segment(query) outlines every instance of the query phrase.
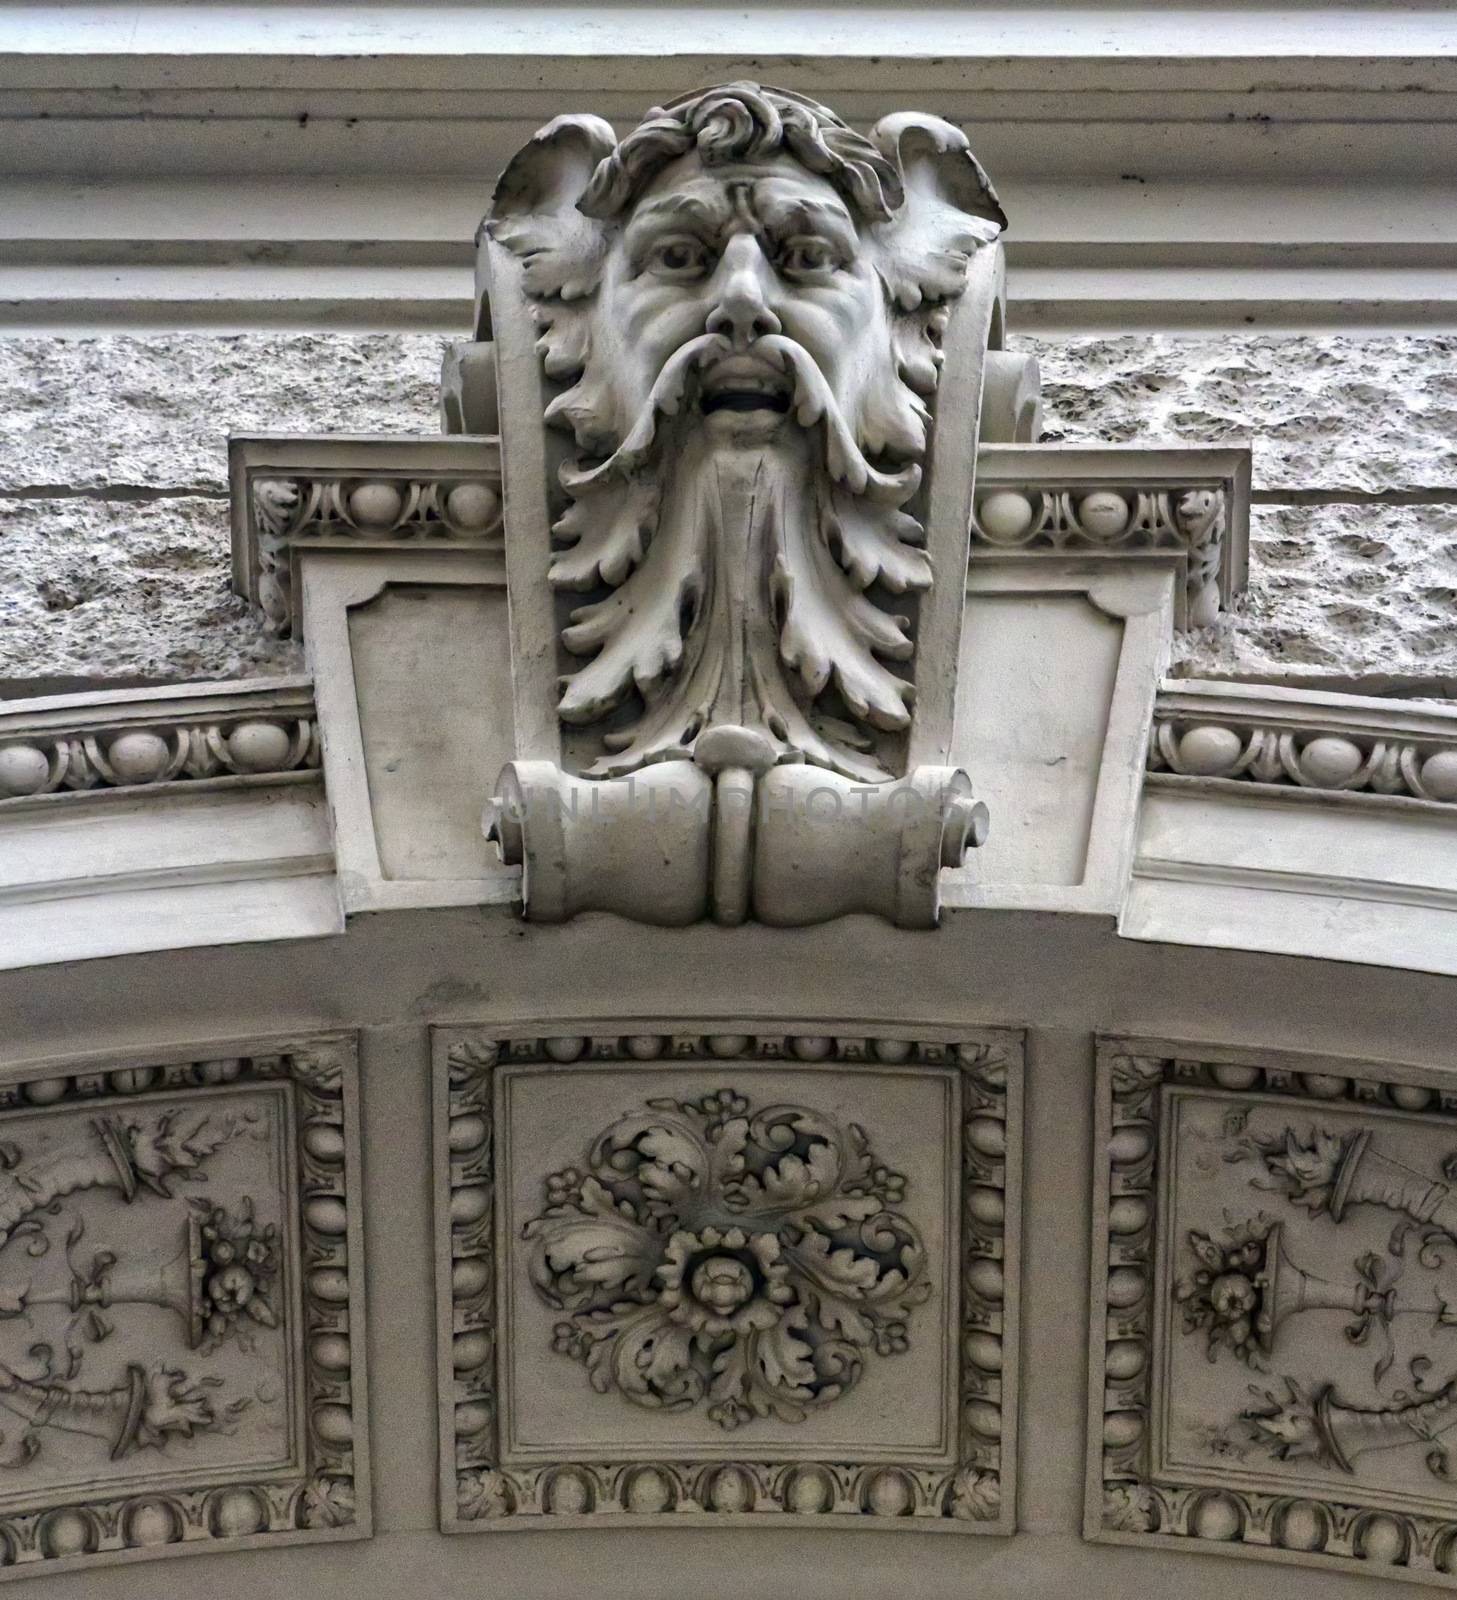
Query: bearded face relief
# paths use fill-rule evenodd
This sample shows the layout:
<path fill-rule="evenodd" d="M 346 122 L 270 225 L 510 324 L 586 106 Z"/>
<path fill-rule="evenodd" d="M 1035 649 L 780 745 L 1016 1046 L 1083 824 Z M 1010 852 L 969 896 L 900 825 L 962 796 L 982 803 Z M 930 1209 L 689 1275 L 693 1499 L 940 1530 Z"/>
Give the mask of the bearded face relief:
<path fill-rule="evenodd" d="M 606 262 L 601 297 L 604 328 L 616 334 L 613 366 L 630 409 L 626 422 L 641 414 L 656 380 L 677 353 L 693 346 L 700 353 L 696 376 L 696 409 L 717 443 L 766 442 L 799 422 L 790 416 L 796 386 L 790 344 L 803 364 L 814 364 L 833 397 L 848 396 L 851 415 L 860 412 L 875 377 L 892 366 L 888 308 L 878 278 L 862 251 L 852 214 L 829 183 L 780 160 L 769 176 L 743 165 L 705 171 L 697 155 L 674 162 L 652 182 Z M 910 432 L 901 442 L 901 453 L 913 458 L 924 444 L 921 406 L 909 390 Z M 585 446 L 607 442 L 586 434 Z"/>
<path fill-rule="evenodd" d="M 959 132 L 934 118 L 890 117 L 864 138 L 824 108 L 779 91 L 736 83 L 656 109 L 620 143 L 598 119 L 563 118 L 545 128 L 504 174 L 488 224 L 493 240 L 520 261 L 550 395 L 544 420 L 569 440 L 555 487 L 551 585 L 559 600 L 561 694 L 558 709 L 575 767 L 594 777 L 629 773 L 652 761 L 689 757 L 710 728 L 748 728 L 771 761 L 804 760 L 865 782 L 903 773 L 914 702 L 920 600 L 937 580 L 935 551 L 926 547 L 923 484 L 947 314 L 1002 225 L 997 202 Z"/>

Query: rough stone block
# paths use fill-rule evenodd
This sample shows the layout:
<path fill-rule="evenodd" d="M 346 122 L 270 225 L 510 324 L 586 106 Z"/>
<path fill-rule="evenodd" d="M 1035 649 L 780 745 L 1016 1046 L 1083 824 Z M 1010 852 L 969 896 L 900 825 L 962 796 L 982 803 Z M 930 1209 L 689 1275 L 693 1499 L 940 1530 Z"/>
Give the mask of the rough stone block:
<path fill-rule="evenodd" d="M 439 371 L 444 340 L 430 335 L 317 334 L 294 332 L 223 335 L 184 333 L 98 335 L 90 338 L 19 337 L 0 340 L 0 498 L 33 486 L 113 492 L 119 487 L 227 492 L 227 440 L 230 433 L 437 433 Z"/>
<path fill-rule="evenodd" d="M 1015 336 L 1014 345 L 1037 352 L 1042 370 L 1046 434 L 1072 442 L 1252 441 L 1255 491 L 1405 491 L 1441 488 L 1457 494 L 1457 339 L 1442 335 L 1357 336 L 1326 334 L 1040 338 Z"/>
<path fill-rule="evenodd" d="M 268 638 L 230 594 L 226 516 L 226 439 L 229 432 L 435 432 L 441 339 L 433 335 L 260 333 L 19 337 L 0 342 L 0 676 L 14 691 L 63 678 L 180 680 L 292 671 L 297 652 Z M 1068 440 L 1254 440 L 1256 493 L 1351 494 L 1361 503 L 1256 505 L 1249 591 L 1235 615 L 1176 644 L 1176 670 L 1186 674 L 1441 678 L 1457 672 L 1452 588 L 1457 586 L 1457 367 L 1450 335 L 1257 335 L 1041 338 L 1016 336 L 1013 343 L 1040 355 L 1050 435 Z"/>
<path fill-rule="evenodd" d="M 1175 641 L 1178 670 L 1185 675 L 1250 675 L 1360 678 L 1376 674 L 1417 680 L 1448 679 L 1457 671 L 1457 498 L 1450 505 L 1343 504 L 1311 506 L 1258 505 L 1251 509 L 1250 586 L 1232 613 L 1215 626 Z"/>
<path fill-rule="evenodd" d="M 68 678 L 184 680 L 259 676 L 298 670 L 302 654 L 294 643 L 266 635 L 243 601 L 232 593 L 227 500 L 219 496 L 108 500 L 87 497 L 7 499 L 0 494 L 0 681 L 49 683 Z"/>

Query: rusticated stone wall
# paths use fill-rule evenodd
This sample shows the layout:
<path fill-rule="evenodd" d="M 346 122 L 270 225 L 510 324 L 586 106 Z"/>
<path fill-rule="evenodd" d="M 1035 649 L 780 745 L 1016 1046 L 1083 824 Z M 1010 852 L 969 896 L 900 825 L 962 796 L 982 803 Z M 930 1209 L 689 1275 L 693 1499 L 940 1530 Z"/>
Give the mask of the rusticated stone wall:
<path fill-rule="evenodd" d="M 1134 337 L 1022 341 L 1038 350 L 1043 365 L 1047 436 L 1073 441 L 1252 440 L 1254 497 L 1249 588 L 1236 617 L 1185 642 L 1179 670 L 1189 675 L 1364 679 L 1379 693 L 1386 679 L 1436 682 L 1434 693 L 1457 693 L 1457 336 L 1370 337 L 1218 334 L 1196 338 Z"/>
<path fill-rule="evenodd" d="M 0 338 L 0 694 L 25 694 L 89 683 L 253 676 L 298 668 L 295 647 L 266 637 L 230 590 L 225 440 L 230 432 L 435 432 L 440 339 L 432 335 L 272 333 Z M 1236 616 L 1181 643 L 1179 672 L 1416 687 L 1457 697 L 1457 336 L 1366 337 L 1219 333 L 1194 337 L 1022 339 L 1043 361 L 1048 438 L 1115 442 L 1254 440 L 1256 493 L 1249 592 Z"/>

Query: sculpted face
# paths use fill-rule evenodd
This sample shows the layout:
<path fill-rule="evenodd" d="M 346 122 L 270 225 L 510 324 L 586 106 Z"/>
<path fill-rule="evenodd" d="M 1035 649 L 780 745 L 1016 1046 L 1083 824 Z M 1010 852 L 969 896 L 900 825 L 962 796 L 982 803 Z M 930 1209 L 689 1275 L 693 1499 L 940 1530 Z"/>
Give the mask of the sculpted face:
<path fill-rule="evenodd" d="M 599 301 L 593 354 L 612 370 L 622 415 L 638 415 L 669 355 L 703 333 L 720 335 L 727 349 L 700 368 L 697 405 L 715 432 L 728 439 L 765 438 L 779 430 L 790 413 L 794 383 L 781 354 L 764 346 L 765 337 L 778 334 L 804 347 L 847 412 L 858 411 L 856 391 L 873 376 L 894 381 L 885 292 L 865 253 L 850 210 L 831 184 L 787 160 L 705 169 L 695 155 L 670 164 L 649 186 L 606 255 Z"/>
<path fill-rule="evenodd" d="M 560 597 L 561 723 L 584 734 L 582 764 L 595 777 L 692 755 L 702 734 L 721 727 L 747 735 L 775 761 L 807 761 L 852 778 L 878 782 L 901 768 L 913 711 L 918 598 L 934 581 L 919 498 L 947 318 L 974 276 L 976 313 L 989 328 L 1001 211 L 961 132 L 940 120 L 907 113 L 883 119 L 867 138 L 812 101 L 744 82 L 703 91 L 653 111 L 621 140 L 598 118 L 564 117 L 544 128 L 503 174 L 487 224 L 491 246 L 529 308 L 548 394 L 544 425 L 571 433 L 577 451 L 550 484 L 553 545 L 547 580 Z"/>

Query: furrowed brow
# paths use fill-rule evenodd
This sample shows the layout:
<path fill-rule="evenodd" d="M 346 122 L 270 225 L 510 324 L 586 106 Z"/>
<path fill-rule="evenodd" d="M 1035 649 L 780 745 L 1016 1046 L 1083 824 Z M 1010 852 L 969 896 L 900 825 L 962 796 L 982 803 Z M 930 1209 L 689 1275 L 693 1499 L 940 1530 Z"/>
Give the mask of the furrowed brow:
<path fill-rule="evenodd" d="M 663 194 L 644 202 L 636 208 L 628 228 L 630 234 L 640 227 L 657 229 L 666 224 L 676 224 L 710 232 L 727 224 L 732 219 L 732 209 L 725 195 L 708 196 L 680 193 Z"/>
<path fill-rule="evenodd" d="M 856 239 L 855 226 L 847 210 L 836 201 L 806 196 L 797 196 L 791 199 L 781 198 L 761 191 L 756 197 L 756 211 L 767 228 L 778 236 L 797 231 L 822 234 L 849 244 Z"/>

